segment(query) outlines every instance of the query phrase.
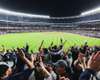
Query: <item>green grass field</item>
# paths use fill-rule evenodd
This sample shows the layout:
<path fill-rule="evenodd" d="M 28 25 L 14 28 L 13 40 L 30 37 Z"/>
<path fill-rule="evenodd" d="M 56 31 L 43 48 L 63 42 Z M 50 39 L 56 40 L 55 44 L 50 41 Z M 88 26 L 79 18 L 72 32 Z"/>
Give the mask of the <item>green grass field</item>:
<path fill-rule="evenodd" d="M 75 44 L 79 46 L 83 44 L 87 41 L 90 46 L 99 45 L 100 45 L 100 39 L 93 38 L 82 36 L 75 34 L 60 32 L 35 32 L 31 33 L 17 33 L 2 35 L 0 37 L 0 45 L 2 45 L 6 46 L 7 49 L 10 48 L 23 47 L 27 42 L 30 46 L 30 50 L 32 50 L 37 51 L 39 46 L 40 46 L 42 40 L 44 40 L 44 44 L 43 45 L 44 47 L 48 47 L 51 43 L 53 40 L 54 44 L 57 44 L 57 46 L 60 42 L 60 38 L 64 39 L 62 40 L 67 40 L 66 45 L 65 43 L 64 49 L 67 49 L 71 46 L 75 45 Z"/>

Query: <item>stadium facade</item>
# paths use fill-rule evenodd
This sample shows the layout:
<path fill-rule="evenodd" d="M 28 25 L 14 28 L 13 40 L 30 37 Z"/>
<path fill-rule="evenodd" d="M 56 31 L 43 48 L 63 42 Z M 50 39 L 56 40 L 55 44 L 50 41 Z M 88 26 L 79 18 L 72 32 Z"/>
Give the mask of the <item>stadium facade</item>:
<path fill-rule="evenodd" d="M 80 30 L 84 32 L 83 33 L 85 32 L 83 31 L 88 31 L 86 32 L 85 33 L 89 32 L 94 33 L 96 33 L 96 35 L 99 34 L 100 28 L 100 13 L 98 13 L 86 15 L 73 16 L 69 17 L 52 17 L 41 15 L 26 14 L 24 13 L 17 13 L 5 10 L 0 10 L 1 11 L 0 16 L 0 31 L 1 33 L 16 32 L 21 32 L 26 31 L 24 32 L 31 31 L 49 31 L 47 30 L 52 31 L 67 31 L 76 32 L 76 30 L 78 30 L 77 33 L 81 33 Z"/>

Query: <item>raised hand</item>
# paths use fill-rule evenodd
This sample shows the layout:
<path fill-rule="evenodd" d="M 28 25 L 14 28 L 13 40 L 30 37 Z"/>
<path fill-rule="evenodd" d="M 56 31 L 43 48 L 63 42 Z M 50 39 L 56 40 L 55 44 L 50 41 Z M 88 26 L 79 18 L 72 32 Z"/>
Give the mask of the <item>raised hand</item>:
<path fill-rule="evenodd" d="M 43 39 L 39 47 L 39 51 L 40 51 L 42 46 L 43 46 L 44 41 Z"/>
<path fill-rule="evenodd" d="M 42 57 L 39 57 L 39 60 L 41 68 L 45 68 L 44 65 L 43 60 L 42 62 Z"/>
<path fill-rule="evenodd" d="M 18 55 L 21 56 L 19 57 L 23 59 L 26 58 L 25 55 L 26 54 L 22 51 L 24 50 L 22 50 L 18 48 L 17 47 Z"/>
<path fill-rule="evenodd" d="M 51 44 L 50 46 L 54 45 L 53 44 L 53 40 Z"/>
<path fill-rule="evenodd" d="M 51 76 L 50 75 L 50 74 L 46 69 L 43 62 L 41 57 L 38 59 L 40 59 L 39 62 L 40 60 L 39 64 L 41 68 L 43 71 L 45 77 Z"/>
<path fill-rule="evenodd" d="M 31 60 L 33 64 L 36 59 L 36 55 L 32 54 L 31 56 Z"/>
<path fill-rule="evenodd" d="M 22 51 L 24 50 L 22 50 L 18 48 L 17 47 L 18 54 L 22 60 L 22 61 L 26 63 L 30 70 L 31 69 L 35 67 L 34 64 L 35 56 L 33 55 L 31 55 L 31 60 L 30 60 L 26 57 L 24 52 Z"/>
<path fill-rule="evenodd" d="M 88 62 L 87 67 L 88 68 L 93 70 L 98 71 L 100 70 L 100 51 L 98 51 L 95 55 L 94 52 Z"/>

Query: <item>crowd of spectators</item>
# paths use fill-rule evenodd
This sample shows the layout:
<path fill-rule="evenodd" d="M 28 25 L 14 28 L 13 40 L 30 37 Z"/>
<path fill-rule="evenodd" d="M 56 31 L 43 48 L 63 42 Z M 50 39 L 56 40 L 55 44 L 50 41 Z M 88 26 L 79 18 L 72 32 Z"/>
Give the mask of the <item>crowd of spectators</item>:
<path fill-rule="evenodd" d="M 75 45 L 71 47 L 65 52 L 63 49 L 65 42 L 66 44 L 66 39 L 64 42 L 61 38 L 60 41 L 60 45 L 54 45 L 52 41 L 51 44 L 48 48 L 45 48 L 42 46 L 44 42 L 44 40 L 42 41 L 38 50 L 38 52 L 30 51 L 29 50 L 30 46 L 27 44 L 23 47 L 22 48 L 18 48 L 14 49 L 15 48 L 9 49 L 5 49 L 5 46 L 3 45 L 1 46 L 0 55 L 0 80 L 100 80 L 100 46 L 96 46 L 90 47 L 87 42 L 83 43 L 85 44 L 81 46 L 75 46 Z"/>

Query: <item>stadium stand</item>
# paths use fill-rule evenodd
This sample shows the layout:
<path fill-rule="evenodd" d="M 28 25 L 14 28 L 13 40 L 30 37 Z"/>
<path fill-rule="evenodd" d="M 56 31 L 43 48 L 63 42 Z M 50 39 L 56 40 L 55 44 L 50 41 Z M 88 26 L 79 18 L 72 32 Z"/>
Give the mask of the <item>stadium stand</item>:
<path fill-rule="evenodd" d="M 2 34 L 14 32 L 22 32 L 37 31 L 62 31 L 76 33 L 88 36 L 100 37 L 99 34 L 100 34 L 99 30 L 100 32 L 100 26 L 99 28 L 100 22 L 100 17 L 99 19 L 100 14 L 99 13 L 97 14 L 85 16 L 68 17 L 56 17 L 44 18 L 28 17 L 20 16 L 10 15 L 0 14 L 0 33 Z M 76 31 L 77 29 L 77 33 Z"/>

